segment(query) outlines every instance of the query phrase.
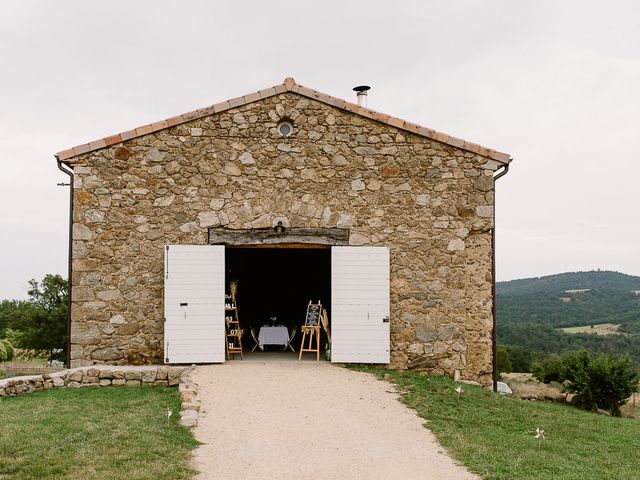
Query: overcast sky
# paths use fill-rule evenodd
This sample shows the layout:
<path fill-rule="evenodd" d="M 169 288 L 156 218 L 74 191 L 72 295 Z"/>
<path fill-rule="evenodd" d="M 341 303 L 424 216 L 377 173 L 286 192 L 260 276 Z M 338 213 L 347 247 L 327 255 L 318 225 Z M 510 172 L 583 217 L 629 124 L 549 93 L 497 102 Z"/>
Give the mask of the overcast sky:
<path fill-rule="evenodd" d="M 301 84 L 353 102 L 353 85 L 371 84 L 369 107 L 511 154 L 514 159 L 509 174 L 497 182 L 497 278 L 503 280 L 578 270 L 610 269 L 640 276 L 640 8 L 635 1 L 398 1 L 394 2 L 300 1 L 211 2 L 117 1 L 27 1 L 3 2 L 0 28 L 0 298 L 24 298 L 28 280 L 51 272 L 66 275 L 67 247 L 68 189 L 55 184 L 68 178 L 57 170 L 53 154 L 69 147 L 273 85 L 292 75 Z"/>

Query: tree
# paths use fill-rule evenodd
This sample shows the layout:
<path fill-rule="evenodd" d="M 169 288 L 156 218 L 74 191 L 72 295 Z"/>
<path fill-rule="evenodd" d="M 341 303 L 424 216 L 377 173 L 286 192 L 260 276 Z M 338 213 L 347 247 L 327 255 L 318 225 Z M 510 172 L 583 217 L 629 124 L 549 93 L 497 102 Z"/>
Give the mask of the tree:
<path fill-rule="evenodd" d="M 0 339 L 6 337 L 6 331 L 9 326 L 11 319 L 15 316 L 16 312 L 20 307 L 23 301 L 11 300 L 2 300 L 0 303 Z"/>
<path fill-rule="evenodd" d="M 573 402 L 578 407 L 592 411 L 599 409 L 606 409 L 614 416 L 620 416 L 620 407 L 625 404 L 633 392 L 637 391 L 640 375 L 637 369 L 632 366 L 628 357 L 614 356 L 602 354 L 591 356 L 586 350 L 575 353 L 570 353 L 558 358 L 551 359 L 543 366 L 538 366 L 534 371 L 535 376 L 546 383 L 557 381 L 563 383 L 564 390 L 575 394 Z"/>
<path fill-rule="evenodd" d="M 497 370 L 499 374 L 504 373 L 508 373 L 512 371 L 512 365 L 509 352 L 506 348 L 498 348 L 496 352 L 496 362 Z"/>
<path fill-rule="evenodd" d="M 48 312 L 53 311 L 63 305 L 66 310 L 67 305 L 68 283 L 59 275 L 47 274 L 39 285 L 35 278 L 29 281 L 30 288 L 27 292 L 30 298 L 30 302 Z"/>
<path fill-rule="evenodd" d="M 523 373 L 531 371 L 534 355 L 534 351 L 528 349 L 516 347 L 505 347 L 508 352 L 512 367 L 511 372 L 518 372 Z"/>
<path fill-rule="evenodd" d="M 9 361 L 13 359 L 15 354 L 15 351 L 12 345 L 8 340 L 4 339 L 5 340 L 0 340 L 0 361 Z"/>
<path fill-rule="evenodd" d="M 41 352 L 46 351 L 50 359 L 66 360 L 67 332 L 67 313 L 68 309 L 67 300 L 67 281 L 58 275 L 47 274 L 39 284 L 34 278 L 29 282 L 30 286 L 28 292 L 29 300 L 25 302 L 19 302 L 17 308 L 9 316 L 9 327 L 13 330 L 12 334 L 18 348 L 32 350 Z"/>

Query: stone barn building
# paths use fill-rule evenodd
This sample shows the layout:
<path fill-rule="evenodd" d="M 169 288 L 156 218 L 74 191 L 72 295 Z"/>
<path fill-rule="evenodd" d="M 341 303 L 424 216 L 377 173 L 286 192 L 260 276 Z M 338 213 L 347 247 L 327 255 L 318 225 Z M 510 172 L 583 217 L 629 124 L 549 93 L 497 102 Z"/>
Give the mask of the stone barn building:
<path fill-rule="evenodd" d="M 320 300 L 328 313 L 332 341 L 323 333 L 321 349 L 330 348 L 333 362 L 384 363 L 398 369 L 419 369 L 489 383 L 492 376 L 494 179 L 507 171 L 510 156 L 367 108 L 363 102 L 352 103 L 306 88 L 287 77 L 283 84 L 59 152 L 57 165 L 72 176 L 70 244 L 70 366 L 106 364 L 204 363 L 225 361 L 225 323 L 230 283 L 237 281 L 237 308 L 246 352 L 254 346 L 250 334 L 269 321 L 300 331 L 307 303 Z M 299 349 L 300 335 L 291 342 Z"/>

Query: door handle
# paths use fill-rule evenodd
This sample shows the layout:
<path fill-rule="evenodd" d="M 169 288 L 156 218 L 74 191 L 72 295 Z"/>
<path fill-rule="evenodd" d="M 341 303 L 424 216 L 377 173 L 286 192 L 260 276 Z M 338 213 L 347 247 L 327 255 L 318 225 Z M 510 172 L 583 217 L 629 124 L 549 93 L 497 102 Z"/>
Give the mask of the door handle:
<path fill-rule="evenodd" d="M 186 302 L 181 302 L 180 305 L 181 307 L 188 306 L 188 303 Z"/>

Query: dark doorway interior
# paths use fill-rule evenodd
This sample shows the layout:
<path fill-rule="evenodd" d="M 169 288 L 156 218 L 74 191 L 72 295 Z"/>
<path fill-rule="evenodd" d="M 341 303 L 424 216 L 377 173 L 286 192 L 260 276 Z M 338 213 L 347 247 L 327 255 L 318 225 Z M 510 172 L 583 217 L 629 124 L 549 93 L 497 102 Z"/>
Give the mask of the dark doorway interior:
<path fill-rule="evenodd" d="M 263 325 L 272 325 L 271 317 L 277 317 L 275 324 L 287 326 L 290 331 L 295 325 L 298 332 L 292 344 L 297 352 L 300 346 L 300 328 L 304 321 L 307 305 L 311 299 L 314 303 L 320 300 L 330 319 L 331 285 L 331 248 L 274 248 L 226 247 L 226 286 L 236 279 L 238 282 L 237 294 L 238 314 L 241 328 L 247 333 L 243 338 L 243 345 L 249 352 L 255 345 L 250 333 L 252 327 L 257 331 Z M 326 339 L 321 342 L 323 349 Z M 274 347 L 269 350 L 283 349 Z M 322 338 L 327 339 L 323 332 Z"/>

